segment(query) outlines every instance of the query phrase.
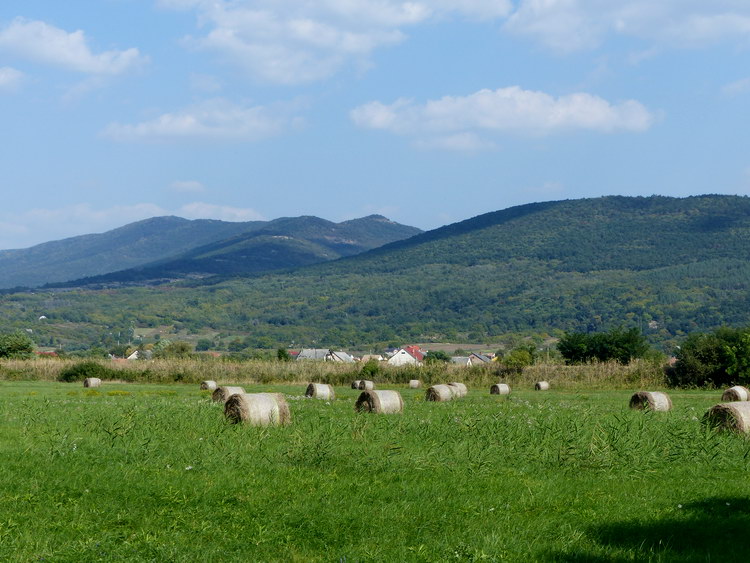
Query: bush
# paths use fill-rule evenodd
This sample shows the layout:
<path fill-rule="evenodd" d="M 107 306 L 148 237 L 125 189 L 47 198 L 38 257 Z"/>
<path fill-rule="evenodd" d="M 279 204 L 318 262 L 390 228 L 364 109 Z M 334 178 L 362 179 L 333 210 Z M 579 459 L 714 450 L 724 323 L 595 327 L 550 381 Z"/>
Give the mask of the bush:
<path fill-rule="evenodd" d="M 0 335 L 0 358 L 27 358 L 32 355 L 34 348 L 34 342 L 28 335 L 19 331 L 13 333 Z"/>
<path fill-rule="evenodd" d="M 91 377 L 102 379 L 113 379 L 113 370 L 93 361 L 86 361 L 77 363 L 63 369 L 58 376 L 57 380 L 64 382 L 72 382 L 81 381 Z"/>
<path fill-rule="evenodd" d="M 750 352 L 747 348 L 749 330 L 741 330 L 723 327 L 709 334 L 698 333 L 689 335 L 685 342 L 677 350 L 675 355 L 677 360 L 674 366 L 667 370 L 667 379 L 672 386 L 686 387 L 703 386 L 723 387 L 738 384 L 746 384 L 750 379 L 746 366 L 750 356 Z"/>

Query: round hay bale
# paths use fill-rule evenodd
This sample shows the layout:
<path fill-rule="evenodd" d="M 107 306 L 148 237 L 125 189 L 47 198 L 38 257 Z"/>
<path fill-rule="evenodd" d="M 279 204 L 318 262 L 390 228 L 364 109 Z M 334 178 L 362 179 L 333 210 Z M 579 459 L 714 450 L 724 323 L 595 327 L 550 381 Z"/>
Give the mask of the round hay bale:
<path fill-rule="evenodd" d="M 549 382 L 545 381 L 540 381 L 535 383 L 534 389 L 538 391 L 545 391 L 550 389 L 550 385 Z"/>
<path fill-rule="evenodd" d="M 200 388 L 202 390 L 208 390 L 212 391 L 216 390 L 218 386 L 216 382 L 212 380 L 206 380 L 201 383 Z"/>
<path fill-rule="evenodd" d="M 279 393 L 236 393 L 229 397 L 224 406 L 224 414 L 232 423 L 247 422 L 254 426 L 284 425 L 291 422 L 291 414 L 287 403 L 283 395 Z"/>
<path fill-rule="evenodd" d="M 370 391 L 375 389 L 375 385 L 373 381 L 367 380 L 360 380 L 358 389 L 361 390 Z"/>
<path fill-rule="evenodd" d="M 491 386 L 490 390 L 490 394 L 509 395 L 511 391 L 510 386 L 506 384 L 502 383 L 498 383 Z"/>
<path fill-rule="evenodd" d="M 225 403 L 232 395 L 237 394 L 241 394 L 245 393 L 244 388 L 237 386 L 221 386 L 213 391 L 212 396 L 212 400 L 216 402 L 221 402 Z"/>
<path fill-rule="evenodd" d="M 638 391 L 631 397 L 629 405 L 631 409 L 637 409 L 642 410 L 646 409 L 654 411 L 669 411 L 672 407 L 672 403 L 670 398 L 666 393 L 660 392 L 654 392 Z"/>
<path fill-rule="evenodd" d="M 100 387 L 103 381 L 99 378 L 90 377 L 92 378 L 86 378 L 83 383 L 83 386 L 87 388 L 96 387 Z"/>
<path fill-rule="evenodd" d="M 722 401 L 729 402 L 750 401 L 750 391 L 746 388 L 742 386 L 734 386 L 724 391 L 722 395 Z"/>
<path fill-rule="evenodd" d="M 398 391 L 390 390 L 365 390 L 360 395 L 355 404 L 355 410 L 360 411 L 384 414 L 398 413 L 403 412 L 404 404 L 402 397 Z"/>
<path fill-rule="evenodd" d="M 409 388 L 414 389 L 418 389 L 422 387 L 422 384 L 420 380 L 414 380 L 414 379 L 409 381 Z"/>
<path fill-rule="evenodd" d="M 460 382 L 452 382 L 447 384 L 452 388 L 455 395 L 460 398 L 466 396 L 468 392 L 468 389 L 466 385 Z"/>
<path fill-rule="evenodd" d="M 426 390 L 425 401 L 443 402 L 452 400 L 456 397 L 455 388 L 445 384 L 432 385 Z"/>
<path fill-rule="evenodd" d="M 361 382 L 361 380 L 356 380 L 352 382 L 351 387 L 353 389 L 359 389 L 359 386 Z"/>
<path fill-rule="evenodd" d="M 310 383 L 307 387 L 305 394 L 306 397 L 315 398 L 330 401 L 335 400 L 335 392 L 333 386 L 328 384 Z"/>
<path fill-rule="evenodd" d="M 734 432 L 746 433 L 750 432 L 750 402 L 744 401 L 734 401 L 736 402 L 721 403 L 710 408 L 703 417 L 703 422 L 718 429 L 736 431 Z"/>

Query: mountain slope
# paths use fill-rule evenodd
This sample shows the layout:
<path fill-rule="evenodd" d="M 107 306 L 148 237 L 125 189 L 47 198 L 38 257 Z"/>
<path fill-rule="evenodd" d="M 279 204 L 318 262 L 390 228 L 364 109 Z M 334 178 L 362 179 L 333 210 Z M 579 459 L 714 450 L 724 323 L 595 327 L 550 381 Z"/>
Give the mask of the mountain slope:
<path fill-rule="evenodd" d="M 254 230 L 192 249 L 178 256 L 156 261 L 133 268 L 108 274 L 56 285 L 61 286 L 75 286 L 97 284 L 143 283 L 153 280 L 176 279 L 192 276 L 203 277 L 211 275 L 244 275 L 275 270 L 295 268 L 357 254 L 372 248 L 421 233 L 420 229 L 398 224 L 376 214 L 368 217 L 337 223 L 310 216 L 275 219 Z"/>
<path fill-rule="evenodd" d="M 680 199 L 654 196 L 646 198 L 611 197 L 527 205 L 489 213 L 347 258 L 286 272 L 153 288 L 11 297 L 0 305 L 0 317 L 25 318 L 13 308 L 23 301 L 28 321 L 43 313 L 55 322 L 78 322 L 93 329 L 100 324 L 127 326 L 132 323 L 237 331 L 252 325 L 252 345 L 276 346 L 291 342 L 347 347 L 357 343 L 467 339 L 486 343 L 501 334 L 520 331 L 601 330 L 620 325 L 641 327 L 653 341 L 671 342 L 690 331 L 712 329 L 722 324 L 747 325 L 750 306 L 750 198 L 731 196 L 700 196 Z M 102 323 L 102 311 L 107 311 L 107 323 Z"/>
<path fill-rule="evenodd" d="M 40 244 L 27 249 L 9 250 L 0 251 L 0 288 L 20 286 L 35 286 L 124 269 L 178 254 L 195 247 L 233 236 L 260 226 L 266 222 L 249 222 L 241 223 L 212 220 L 189 220 L 176 217 L 157 217 L 133 223 L 104 233 L 79 236 Z"/>

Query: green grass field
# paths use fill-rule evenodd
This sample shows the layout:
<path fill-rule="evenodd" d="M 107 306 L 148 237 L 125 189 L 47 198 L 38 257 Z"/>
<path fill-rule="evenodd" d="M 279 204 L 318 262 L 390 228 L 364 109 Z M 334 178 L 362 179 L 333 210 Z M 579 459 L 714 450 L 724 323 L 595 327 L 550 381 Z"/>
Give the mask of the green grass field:
<path fill-rule="evenodd" d="M 699 421 L 705 411 L 719 400 L 719 391 L 670 391 L 675 408 L 669 413 L 634 412 L 627 408 L 630 391 L 535 391 L 516 389 L 510 398 L 490 396 L 487 389 L 474 388 L 466 398 L 447 403 L 426 403 L 422 391 L 400 388 L 406 404 L 403 415 L 377 415 L 353 412 L 357 391 L 339 387 L 333 403 L 301 398 L 305 386 L 249 385 L 246 390 L 285 392 L 294 418 L 289 427 L 265 428 L 226 424 L 222 409 L 194 385 L 106 384 L 98 390 L 86 390 L 78 383 L 0 381 L 0 560 L 5 561 L 643 561 L 747 561 L 750 514 L 750 441 L 744 437 L 706 429 Z"/>

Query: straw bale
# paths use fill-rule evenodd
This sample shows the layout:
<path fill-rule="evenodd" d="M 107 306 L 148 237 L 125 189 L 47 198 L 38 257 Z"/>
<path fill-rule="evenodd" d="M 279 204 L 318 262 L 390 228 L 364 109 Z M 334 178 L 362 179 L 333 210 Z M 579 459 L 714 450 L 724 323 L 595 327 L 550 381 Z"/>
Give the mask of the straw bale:
<path fill-rule="evenodd" d="M 540 381 L 535 383 L 534 389 L 538 391 L 545 391 L 550 389 L 550 385 L 549 382 L 545 381 Z"/>
<path fill-rule="evenodd" d="M 629 405 L 631 409 L 638 409 L 642 410 L 646 409 L 654 411 L 669 411 L 672 407 L 672 402 L 670 398 L 666 393 L 660 392 L 654 392 L 638 391 L 631 398 Z"/>
<path fill-rule="evenodd" d="M 454 395 L 459 398 L 467 395 L 468 389 L 466 385 L 460 382 L 452 382 L 447 384 L 452 388 Z"/>
<path fill-rule="evenodd" d="M 439 402 L 451 401 L 456 397 L 455 388 L 445 384 L 440 384 L 429 387 L 426 392 L 425 400 Z"/>
<path fill-rule="evenodd" d="M 375 385 L 373 381 L 367 380 L 361 380 L 359 383 L 359 390 L 364 390 L 368 391 L 373 390 L 375 389 Z"/>
<path fill-rule="evenodd" d="M 359 386 L 361 382 L 361 380 L 356 380 L 352 382 L 351 387 L 353 389 L 359 389 Z"/>
<path fill-rule="evenodd" d="M 723 395 L 721 400 L 727 402 L 746 401 L 750 401 L 750 391 L 746 388 L 742 386 L 734 386 L 724 391 Z"/>
<path fill-rule="evenodd" d="M 216 382 L 212 380 L 206 380 L 201 383 L 200 388 L 202 390 L 208 390 L 212 391 L 216 390 L 218 386 Z"/>
<path fill-rule="evenodd" d="M 225 416 L 233 423 L 247 422 L 254 426 L 284 425 L 291 422 L 291 412 L 283 395 L 279 393 L 237 393 L 229 397 L 224 406 Z"/>
<path fill-rule="evenodd" d="M 414 389 L 418 389 L 422 387 L 422 384 L 420 380 L 419 380 L 414 379 L 409 381 L 409 388 Z"/>
<path fill-rule="evenodd" d="M 509 395 L 511 391 L 510 386 L 506 384 L 502 383 L 498 383 L 491 386 L 490 390 L 490 394 Z"/>
<path fill-rule="evenodd" d="M 305 395 L 307 397 L 315 398 L 330 401 L 335 399 L 335 392 L 333 386 L 328 384 L 310 383 L 307 387 Z"/>
<path fill-rule="evenodd" d="M 355 407 L 356 411 L 362 411 L 383 414 L 399 413 L 403 412 L 404 404 L 402 397 L 398 391 L 390 390 L 365 390 L 360 395 L 356 402 Z"/>
<path fill-rule="evenodd" d="M 221 386 L 213 391 L 212 396 L 212 400 L 216 402 L 221 402 L 225 403 L 232 395 L 245 393 L 244 388 L 237 386 Z"/>
<path fill-rule="evenodd" d="M 735 431 L 741 433 L 746 433 L 750 432 L 750 402 L 744 401 L 734 401 L 736 402 L 721 403 L 714 406 L 707 411 L 703 418 L 703 422 L 719 429 Z"/>
<path fill-rule="evenodd" d="M 96 387 L 100 387 L 103 381 L 99 378 L 95 378 L 91 377 L 93 378 L 86 378 L 83 383 L 83 386 L 89 388 Z"/>

